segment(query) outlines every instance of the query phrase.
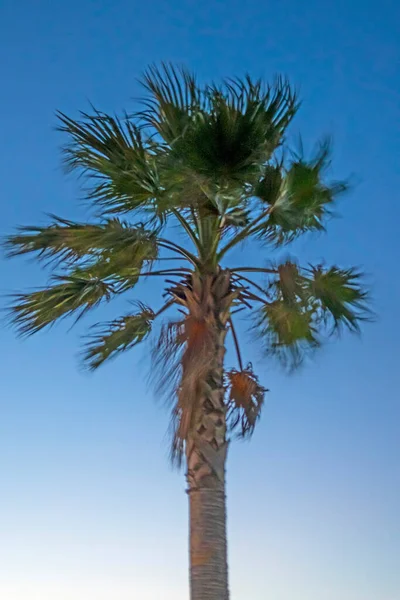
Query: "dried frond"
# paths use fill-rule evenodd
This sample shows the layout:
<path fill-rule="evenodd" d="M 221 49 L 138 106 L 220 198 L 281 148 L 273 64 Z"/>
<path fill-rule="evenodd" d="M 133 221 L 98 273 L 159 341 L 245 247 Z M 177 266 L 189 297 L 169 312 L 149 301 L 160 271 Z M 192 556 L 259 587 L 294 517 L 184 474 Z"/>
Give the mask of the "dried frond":
<path fill-rule="evenodd" d="M 217 323 L 216 316 L 218 312 L 219 323 L 227 322 L 229 315 L 230 307 L 237 292 L 232 289 L 229 270 L 221 271 L 216 275 L 201 275 L 197 273 L 192 273 L 169 288 L 168 293 L 176 303 L 182 306 L 183 317 L 178 321 L 170 322 L 163 327 L 158 343 L 154 351 L 155 372 L 158 383 L 158 390 L 166 394 L 168 399 L 173 398 L 172 426 L 173 432 L 173 456 L 177 461 L 181 460 L 184 445 L 193 424 L 193 419 L 198 403 L 208 384 L 207 380 L 211 365 L 215 359 L 215 353 L 218 346 L 217 338 L 220 333 Z"/>
<path fill-rule="evenodd" d="M 249 437 L 253 433 L 256 422 L 260 415 L 264 400 L 265 394 L 268 390 L 259 384 L 259 380 L 253 371 L 251 363 L 247 368 L 239 371 L 234 369 L 226 372 L 227 388 L 229 394 L 228 407 L 228 423 L 231 430 L 236 430 L 239 426 L 239 437 Z"/>
<path fill-rule="evenodd" d="M 181 320 L 167 323 L 162 328 L 158 342 L 153 351 L 153 377 L 157 382 L 157 391 L 163 395 L 168 403 L 172 402 L 172 459 L 179 463 L 182 458 L 183 447 L 191 427 L 193 415 L 210 366 L 210 361 L 213 357 L 213 340 L 209 325 L 206 321 L 188 314 Z"/>

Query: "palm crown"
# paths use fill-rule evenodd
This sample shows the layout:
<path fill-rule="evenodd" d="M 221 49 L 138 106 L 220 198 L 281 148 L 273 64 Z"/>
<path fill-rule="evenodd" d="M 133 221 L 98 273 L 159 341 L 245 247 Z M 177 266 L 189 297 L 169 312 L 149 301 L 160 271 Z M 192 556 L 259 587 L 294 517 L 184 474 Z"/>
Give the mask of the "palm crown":
<path fill-rule="evenodd" d="M 33 334 L 69 314 L 79 318 L 102 302 L 132 290 L 142 277 L 161 277 L 165 280 L 164 303 L 159 311 L 138 302 L 134 311 L 98 326 L 90 335 L 83 358 L 91 370 L 149 337 L 156 318 L 172 307 L 178 308 L 173 319 L 164 323 L 157 346 L 156 361 L 176 386 L 174 409 L 174 451 L 179 457 L 191 426 L 191 416 L 199 393 L 197 383 L 206 373 L 210 357 L 212 317 L 217 310 L 220 323 L 231 333 L 238 356 L 238 369 L 225 370 L 226 408 L 229 427 L 244 436 L 252 432 L 262 406 L 265 391 L 250 365 L 243 364 L 233 321 L 236 311 L 249 310 L 267 352 L 298 365 L 305 352 L 318 346 L 323 336 L 344 327 L 356 332 L 366 313 L 366 295 L 357 270 L 318 265 L 302 268 L 292 259 L 282 263 L 270 261 L 264 268 L 229 265 L 230 250 L 247 239 L 272 249 L 287 244 L 305 232 L 322 230 L 337 195 L 346 190 L 346 183 L 325 180 L 329 159 L 329 146 L 322 143 L 313 159 L 286 152 L 285 133 L 298 108 L 297 97 L 286 80 L 278 80 L 270 87 L 249 78 L 226 81 L 221 85 L 200 86 L 191 73 L 167 65 L 149 69 L 142 80 L 147 92 L 142 111 L 121 119 L 96 111 L 74 120 L 59 112 L 60 128 L 70 138 L 64 150 L 66 168 L 80 172 L 89 180 L 88 197 L 97 214 L 91 223 L 78 223 L 55 217 L 47 227 L 23 227 L 5 241 L 9 255 L 35 253 L 54 267 L 51 285 L 37 291 L 16 295 L 10 308 L 12 320 L 21 334 Z M 188 241 L 178 245 L 170 225 L 178 225 Z M 264 274 L 263 285 L 252 276 Z"/>

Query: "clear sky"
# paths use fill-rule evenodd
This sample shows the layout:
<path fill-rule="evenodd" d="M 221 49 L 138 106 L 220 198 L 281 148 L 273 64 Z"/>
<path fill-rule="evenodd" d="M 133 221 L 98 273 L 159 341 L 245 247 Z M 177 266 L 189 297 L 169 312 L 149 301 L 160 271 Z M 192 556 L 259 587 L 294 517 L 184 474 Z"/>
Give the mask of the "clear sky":
<path fill-rule="evenodd" d="M 8 233 L 18 223 L 43 223 L 45 211 L 72 218 L 81 217 L 76 181 L 64 177 L 59 166 L 60 135 L 54 131 L 56 108 L 74 116 L 91 101 L 105 111 L 131 110 L 139 90 L 135 79 L 149 62 L 164 60 L 185 63 L 205 79 L 249 73 L 269 79 L 277 72 L 287 74 L 301 89 L 303 106 L 292 129 L 293 135 L 301 131 L 307 145 L 326 133 L 334 136 L 335 174 L 353 176 L 356 187 L 340 206 L 341 218 L 332 222 L 327 236 L 304 240 L 297 246 L 304 262 L 324 257 L 331 263 L 362 265 L 369 274 L 379 318 L 360 338 L 347 336 L 326 346 L 314 362 L 288 378 L 274 363 L 260 363 L 259 349 L 247 340 L 245 353 L 256 365 L 270 391 L 263 417 L 252 443 L 232 446 L 229 463 L 229 533 L 232 600 L 400 600 L 400 443 L 399 354 L 400 90 L 400 5 L 394 0 L 369 1 L 221 0 L 148 0 L 71 0 L 67 2 L 2 0 L 0 14 L 1 78 L 0 109 L 0 163 L 1 233 Z M 1 600 L 187 600 L 187 512 L 183 476 L 171 471 L 167 459 L 167 413 L 156 402 L 146 383 L 147 359 L 139 349 L 90 376 L 79 370 L 77 356 L 81 328 L 67 334 L 68 325 L 58 326 L 23 343 L 8 330 L 0 330 L 0 596 Z M 46 280 L 32 262 L 1 262 L 1 292 L 39 285 Z M 105 308 L 89 322 L 115 313 Z M 248 252 L 248 260 L 264 259 Z"/>

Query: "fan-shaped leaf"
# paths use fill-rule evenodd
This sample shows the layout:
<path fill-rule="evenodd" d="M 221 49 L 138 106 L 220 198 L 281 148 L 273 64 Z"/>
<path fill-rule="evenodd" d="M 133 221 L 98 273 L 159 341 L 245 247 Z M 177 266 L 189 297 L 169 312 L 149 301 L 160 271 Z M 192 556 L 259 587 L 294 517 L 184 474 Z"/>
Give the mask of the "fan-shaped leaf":
<path fill-rule="evenodd" d="M 268 205 L 274 206 L 278 200 L 281 194 L 282 180 L 282 169 L 281 165 L 266 165 L 263 175 L 259 182 L 256 183 L 253 194 L 259 198 Z"/>
<path fill-rule="evenodd" d="M 269 168 L 266 177 L 260 182 L 257 195 L 263 200 L 271 205 L 268 219 L 264 222 L 260 232 L 262 237 L 279 244 L 290 241 L 303 232 L 323 230 L 326 218 L 332 214 L 332 206 L 335 199 L 349 188 L 346 182 L 339 182 L 327 183 L 324 176 L 326 169 L 330 163 L 328 143 L 322 143 L 315 157 L 308 161 L 301 156 L 297 156 L 293 162 L 282 173 L 282 179 L 279 178 L 279 168 Z"/>
<path fill-rule="evenodd" d="M 258 332 L 262 340 L 267 353 L 277 356 L 286 367 L 294 368 L 301 363 L 305 354 L 319 346 L 316 327 L 313 318 L 314 309 L 305 307 L 301 302 L 289 303 L 282 299 L 278 299 L 264 306 L 259 313 L 258 325 Z"/>
<path fill-rule="evenodd" d="M 354 269 L 342 270 L 335 266 L 325 269 L 320 265 L 315 267 L 311 267 L 311 278 L 308 282 L 308 288 L 311 296 L 319 302 L 324 321 L 327 322 L 332 321 L 334 330 L 344 326 L 353 331 L 359 331 L 359 323 L 367 318 L 370 313 L 367 307 L 367 303 L 368 295 L 361 283 L 361 274 Z"/>
<path fill-rule="evenodd" d="M 70 135 L 70 141 L 64 148 L 65 165 L 70 169 L 79 169 L 93 184 L 89 192 L 89 198 L 101 206 L 105 213 L 119 213 L 132 211 L 138 209 L 155 210 L 158 197 L 163 195 L 157 168 L 157 154 L 161 150 L 154 141 L 144 141 L 140 130 L 127 117 L 123 123 L 117 118 L 95 111 L 94 116 L 81 112 L 82 120 L 74 120 L 62 113 L 58 114 L 61 123 L 60 130 Z"/>
<path fill-rule="evenodd" d="M 289 260 L 279 265 L 274 265 L 272 270 L 278 273 L 270 282 L 267 291 L 271 301 L 262 308 L 258 323 L 259 329 L 267 351 L 277 355 L 293 365 L 299 364 L 305 352 L 318 346 L 323 335 L 329 334 L 343 326 L 354 332 L 358 331 L 360 322 L 367 319 L 370 313 L 367 306 L 368 295 L 362 284 L 361 274 L 353 269 L 342 270 L 335 266 L 325 270 L 321 265 L 303 269 L 293 262 Z"/>
<path fill-rule="evenodd" d="M 4 245 L 9 256 L 35 252 L 43 259 L 56 259 L 56 264 L 63 261 L 69 264 L 79 261 L 89 269 L 91 274 L 101 279 L 112 277 L 124 281 L 135 280 L 144 264 L 150 265 L 157 257 L 158 253 L 156 232 L 140 226 L 133 227 L 128 223 L 115 218 L 99 224 L 81 224 L 54 217 L 54 223 L 47 227 L 22 227 L 19 233 L 8 237 Z"/>
<path fill-rule="evenodd" d="M 112 286 L 84 272 L 77 271 L 71 276 L 54 276 L 53 280 L 61 283 L 30 293 L 14 295 L 15 303 L 11 305 L 9 311 L 12 323 L 17 329 L 21 335 L 29 335 L 34 333 L 62 318 L 78 312 L 77 320 L 82 317 L 85 313 L 98 305 L 103 299 L 109 300 L 114 290 Z"/>
<path fill-rule="evenodd" d="M 268 160 L 280 142 L 284 129 L 295 111 L 295 99 L 288 84 L 280 82 L 276 89 L 268 88 L 264 90 L 259 86 L 253 86 L 250 80 L 237 87 L 235 95 L 230 89 L 211 87 L 207 90 L 209 109 L 195 115 L 185 129 L 184 133 L 172 144 L 172 152 L 186 166 L 193 171 L 214 181 L 240 184 L 252 182 L 259 176 L 260 166 Z"/>
<path fill-rule="evenodd" d="M 152 66 L 145 72 L 142 82 L 146 90 L 151 94 L 144 102 L 146 109 L 140 115 L 145 124 L 155 129 L 167 144 L 171 144 L 182 135 L 195 114 L 203 108 L 206 101 L 196 82 L 194 75 L 184 68 L 176 68 L 172 65 L 163 63 L 160 68 Z"/>

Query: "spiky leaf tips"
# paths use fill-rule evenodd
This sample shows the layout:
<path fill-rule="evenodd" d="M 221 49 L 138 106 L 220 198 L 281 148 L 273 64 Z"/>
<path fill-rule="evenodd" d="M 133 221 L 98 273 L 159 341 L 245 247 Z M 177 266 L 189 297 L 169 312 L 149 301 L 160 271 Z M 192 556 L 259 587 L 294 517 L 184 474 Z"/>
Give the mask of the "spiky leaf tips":
<path fill-rule="evenodd" d="M 30 293 L 15 295 L 15 302 L 10 308 L 10 314 L 11 320 L 21 334 L 28 335 L 35 333 L 58 320 L 77 312 L 77 320 L 91 309 L 96 307 L 103 299 L 110 300 L 112 293 L 112 285 L 86 273 L 77 271 L 73 274 L 64 276 L 54 276 L 55 285 Z"/>
<path fill-rule="evenodd" d="M 343 270 L 335 266 L 326 269 L 321 265 L 311 267 L 308 271 L 311 276 L 307 283 L 311 298 L 316 298 L 323 322 L 335 330 L 345 327 L 354 332 L 358 332 L 360 323 L 368 319 L 371 313 L 368 308 L 368 295 L 363 286 L 361 273 L 352 268 Z"/>
<path fill-rule="evenodd" d="M 297 365 L 301 362 L 303 354 L 309 349 L 315 348 L 318 344 L 317 333 L 314 321 L 314 307 L 305 291 L 305 282 L 303 274 L 297 264 L 288 260 L 275 266 L 276 276 L 271 278 L 268 288 L 269 301 L 260 309 L 258 324 L 259 330 L 265 344 L 267 352 L 278 355 L 285 363 L 289 362 L 293 365 Z"/>
<path fill-rule="evenodd" d="M 294 155 L 293 159 L 286 164 L 282 163 L 272 166 L 268 165 L 260 182 L 256 185 L 255 194 L 269 206 L 269 217 L 260 233 L 266 240 L 273 241 L 279 244 L 291 241 L 300 234 L 309 231 L 320 231 L 324 229 L 326 219 L 332 214 L 332 207 L 336 198 L 349 188 L 345 181 L 329 182 L 325 181 L 325 174 L 330 164 L 330 143 L 326 141 L 320 145 L 316 155 L 308 161 L 303 155 Z"/>
<path fill-rule="evenodd" d="M 209 87 L 206 92 L 207 103 L 205 108 L 196 111 L 180 136 L 174 140 L 172 151 L 185 166 L 199 175 L 211 180 L 219 186 L 248 183 L 258 177 L 259 165 L 268 160 L 279 143 L 283 131 L 293 115 L 295 107 L 295 99 L 287 82 L 279 82 L 274 92 L 271 88 L 263 88 L 261 81 L 254 84 L 248 79 L 244 82 L 236 81 L 227 83 L 225 87 Z"/>
<path fill-rule="evenodd" d="M 89 189 L 89 198 L 100 210 L 103 214 L 116 213 L 124 213 L 144 208 L 148 212 L 157 211 L 157 200 L 163 195 L 159 180 L 156 157 L 157 146 L 148 138 L 144 139 L 138 126 L 126 116 L 123 121 L 95 110 L 94 116 L 81 112 L 81 120 L 74 120 L 59 112 L 60 130 L 69 136 L 69 141 L 64 148 L 64 163 L 68 170 L 78 170 L 86 176 L 91 185 Z"/>
<path fill-rule="evenodd" d="M 90 369 L 96 369 L 106 360 L 114 357 L 118 354 L 139 344 L 149 335 L 155 315 L 153 311 L 143 304 L 139 304 L 140 312 L 133 314 L 129 314 L 107 323 L 96 325 L 88 343 L 85 349 L 84 358 Z"/>
<path fill-rule="evenodd" d="M 307 353 L 319 347 L 325 336 L 345 328 L 355 332 L 368 315 L 367 298 L 361 274 L 352 268 L 301 265 L 294 259 L 271 261 L 273 251 L 305 233 L 324 230 L 338 195 L 347 189 L 346 182 L 329 182 L 330 146 L 324 141 L 312 157 L 289 151 L 286 132 L 300 105 L 288 80 L 278 79 L 270 86 L 249 77 L 202 85 L 188 70 L 166 65 L 147 69 L 143 79 L 145 94 L 141 111 L 118 118 L 93 109 L 91 114 L 81 113 L 77 120 L 59 112 L 59 128 L 65 136 L 64 161 L 67 168 L 84 177 L 87 199 L 93 215 L 89 222 L 76 222 L 51 215 L 48 226 L 23 227 L 4 241 L 8 256 L 32 255 L 54 270 L 48 288 L 14 296 L 11 308 L 11 320 L 21 334 L 34 333 L 69 315 L 78 318 L 116 295 L 138 291 L 137 282 L 152 277 L 164 281 L 164 300 L 157 309 L 137 302 L 135 310 L 92 329 L 83 357 L 91 370 L 147 339 L 152 334 L 154 321 L 169 310 L 176 311 L 163 325 L 157 348 L 164 390 L 172 374 L 172 386 L 175 451 L 182 453 L 204 394 L 208 394 L 216 425 L 227 417 L 228 428 L 249 437 L 261 412 L 265 391 L 251 365 L 245 367 L 234 323 L 236 311 L 248 311 L 252 316 L 266 353 L 275 355 L 289 365 L 298 365 Z M 235 267 L 230 254 L 243 241 L 260 247 L 269 261 L 263 268 L 252 264 Z M 231 336 L 237 357 L 237 368 L 222 371 L 213 364 L 223 356 L 226 335 Z M 220 389 L 212 389 L 217 379 L 223 392 L 223 405 L 218 406 Z"/>
<path fill-rule="evenodd" d="M 53 221 L 48 227 L 22 227 L 17 234 L 10 236 L 4 244 L 9 257 L 36 252 L 40 259 L 62 261 L 66 264 L 72 264 L 79 261 L 92 263 L 97 260 L 112 261 L 133 268 L 141 266 L 145 261 L 150 265 L 157 257 L 157 240 L 155 232 L 140 225 L 133 227 L 128 222 L 115 218 L 106 220 L 98 224 L 82 223 L 77 223 L 53 216 Z"/>
<path fill-rule="evenodd" d="M 259 309 L 256 327 L 264 342 L 267 353 L 276 354 L 287 365 L 298 366 L 309 351 L 318 348 L 321 343 L 323 336 L 344 328 L 354 332 L 358 331 L 360 322 L 369 318 L 368 296 L 360 280 L 361 275 L 353 269 L 342 270 L 336 267 L 325 268 L 321 265 L 302 268 L 296 263 L 288 260 L 269 269 L 277 274 L 271 277 L 266 292 L 268 299 Z"/>

